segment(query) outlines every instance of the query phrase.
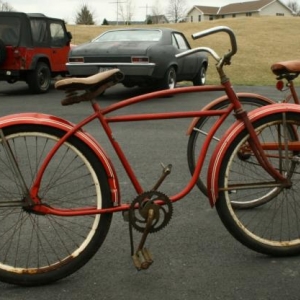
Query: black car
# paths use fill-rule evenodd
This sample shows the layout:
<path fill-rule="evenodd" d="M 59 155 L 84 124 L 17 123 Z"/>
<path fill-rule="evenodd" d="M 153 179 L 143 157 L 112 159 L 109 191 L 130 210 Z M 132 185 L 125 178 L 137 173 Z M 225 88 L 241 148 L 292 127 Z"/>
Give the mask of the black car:
<path fill-rule="evenodd" d="M 175 55 L 186 50 L 191 48 L 183 33 L 172 29 L 162 28 L 145 28 L 127 29 L 108 30 L 90 42 L 74 47 L 69 53 L 67 68 L 71 76 L 83 77 L 114 68 L 120 69 L 125 75 L 123 83 L 126 87 L 155 85 L 159 89 L 166 89 L 175 88 L 176 82 L 183 81 L 192 81 L 194 85 L 201 85 L 205 84 L 206 78 L 206 72 L 208 65 L 208 59 L 206 53 L 197 53 L 183 58 L 177 59 Z"/>

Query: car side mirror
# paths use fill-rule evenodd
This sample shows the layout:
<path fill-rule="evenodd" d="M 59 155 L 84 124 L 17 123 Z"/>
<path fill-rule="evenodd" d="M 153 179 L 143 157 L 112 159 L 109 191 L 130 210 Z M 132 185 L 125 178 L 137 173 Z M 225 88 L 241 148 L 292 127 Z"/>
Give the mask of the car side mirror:
<path fill-rule="evenodd" d="M 72 33 L 68 31 L 67 34 L 67 36 L 69 40 L 69 43 L 71 41 L 73 37 L 72 38 Z"/>
<path fill-rule="evenodd" d="M 72 38 L 72 33 L 68 31 L 67 34 L 67 43 L 66 44 L 67 46 L 70 45 L 71 41 L 73 37 Z"/>

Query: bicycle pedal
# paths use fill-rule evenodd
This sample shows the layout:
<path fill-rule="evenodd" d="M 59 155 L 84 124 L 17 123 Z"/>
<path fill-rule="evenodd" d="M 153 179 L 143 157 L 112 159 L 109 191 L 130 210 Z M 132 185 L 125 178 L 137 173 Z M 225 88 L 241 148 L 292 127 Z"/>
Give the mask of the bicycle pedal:
<path fill-rule="evenodd" d="M 152 254 L 150 253 L 148 249 L 144 248 L 143 249 L 138 251 L 132 256 L 134 265 L 138 271 L 143 270 L 145 270 L 149 268 L 153 262 Z"/>

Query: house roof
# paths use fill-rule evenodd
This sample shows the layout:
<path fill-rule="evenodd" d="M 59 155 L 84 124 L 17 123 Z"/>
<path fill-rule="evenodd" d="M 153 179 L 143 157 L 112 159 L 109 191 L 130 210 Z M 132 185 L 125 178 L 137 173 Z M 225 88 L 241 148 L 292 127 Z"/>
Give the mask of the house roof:
<path fill-rule="evenodd" d="M 200 11 L 204 14 L 210 15 L 223 14 L 241 13 L 246 12 L 252 12 L 259 11 L 271 4 L 275 2 L 278 2 L 292 12 L 293 12 L 291 9 L 278 0 L 258 0 L 256 1 L 252 1 L 236 3 L 229 4 L 225 6 L 220 7 L 202 6 L 194 6 L 189 12 L 189 13 L 194 9 L 196 9 Z"/>
<path fill-rule="evenodd" d="M 222 14 L 231 13 L 235 13 L 250 12 L 259 11 L 265 7 L 277 1 L 275 0 L 261 0 L 259 1 L 252 1 L 248 2 L 236 3 L 231 4 L 221 7 L 220 12 L 218 13 Z"/>

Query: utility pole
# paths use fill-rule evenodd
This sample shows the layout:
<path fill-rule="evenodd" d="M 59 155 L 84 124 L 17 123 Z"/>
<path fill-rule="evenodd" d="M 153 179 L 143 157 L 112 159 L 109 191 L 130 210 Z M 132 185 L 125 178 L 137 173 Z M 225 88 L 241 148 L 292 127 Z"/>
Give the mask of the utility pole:
<path fill-rule="evenodd" d="M 146 9 L 146 21 L 147 23 L 148 12 L 148 8 L 152 8 L 152 6 L 148 6 L 148 2 L 146 5 L 147 6 L 139 7 L 142 8 Z"/>
<path fill-rule="evenodd" d="M 117 25 L 118 25 L 119 11 L 119 4 L 124 3 L 126 2 L 124 1 L 117 0 L 114 2 L 109 2 L 112 4 L 116 4 L 117 6 Z"/>

